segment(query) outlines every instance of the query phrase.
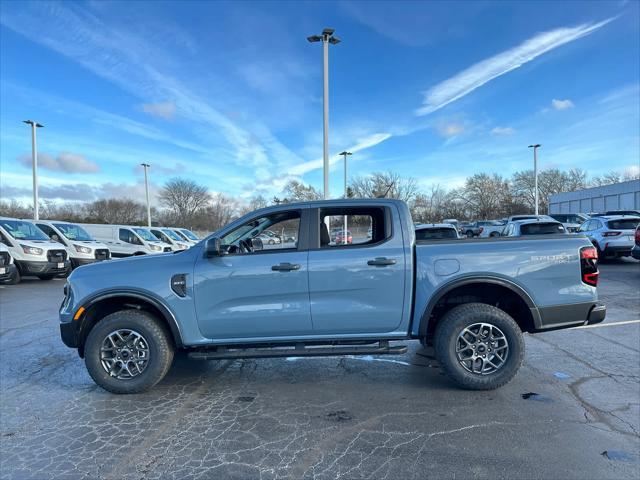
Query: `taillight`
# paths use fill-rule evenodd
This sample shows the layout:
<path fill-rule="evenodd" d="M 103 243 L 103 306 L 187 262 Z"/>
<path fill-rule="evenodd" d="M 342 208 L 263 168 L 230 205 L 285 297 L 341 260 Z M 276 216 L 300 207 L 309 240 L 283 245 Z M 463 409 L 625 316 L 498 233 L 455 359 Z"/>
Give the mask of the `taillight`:
<path fill-rule="evenodd" d="M 597 286 L 599 273 L 598 271 L 597 264 L 598 256 L 596 248 L 593 246 L 589 246 L 580 248 L 580 261 L 582 282 L 591 286 Z"/>
<path fill-rule="evenodd" d="M 604 232 L 603 235 L 605 237 L 617 236 L 621 234 L 621 232 L 619 231 L 606 231 L 608 232 Z"/>
<path fill-rule="evenodd" d="M 639 245 L 640 245 L 640 229 L 636 229 L 635 234 L 635 243 Z"/>

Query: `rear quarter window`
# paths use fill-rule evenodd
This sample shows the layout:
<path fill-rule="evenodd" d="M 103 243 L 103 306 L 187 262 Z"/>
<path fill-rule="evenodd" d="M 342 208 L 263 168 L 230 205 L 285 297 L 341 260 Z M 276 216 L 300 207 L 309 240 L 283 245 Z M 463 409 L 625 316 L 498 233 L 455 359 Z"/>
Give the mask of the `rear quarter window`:
<path fill-rule="evenodd" d="M 631 218 L 629 219 L 611 220 L 607 222 L 608 228 L 618 230 L 631 230 L 635 229 L 640 222 L 640 218 Z"/>
<path fill-rule="evenodd" d="M 554 234 L 565 233 L 565 229 L 563 225 L 555 223 L 537 223 L 533 224 L 526 224 L 521 226 L 520 229 L 522 235 L 531 235 L 550 234 Z"/>

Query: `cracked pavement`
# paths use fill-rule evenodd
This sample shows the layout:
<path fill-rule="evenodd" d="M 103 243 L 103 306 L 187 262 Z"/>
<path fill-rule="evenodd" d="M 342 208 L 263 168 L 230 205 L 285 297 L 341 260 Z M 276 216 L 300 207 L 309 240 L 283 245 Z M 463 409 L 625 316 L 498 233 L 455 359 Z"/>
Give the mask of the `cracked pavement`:
<path fill-rule="evenodd" d="M 574 329 L 526 336 L 526 362 L 517 377 L 504 388 L 489 392 L 469 392 L 456 389 L 417 342 L 408 342 L 410 352 L 401 356 L 268 359 L 202 362 L 178 355 L 168 376 L 149 393 L 125 396 L 111 395 L 93 384 L 76 352 L 63 346 L 58 334 L 57 309 L 62 299 L 63 279 L 49 282 L 26 279 L 18 286 L 0 286 L 0 477 L 10 479 L 224 479 L 491 478 L 640 478 L 640 323 L 595 328 Z M 609 309 L 605 323 L 640 319 L 640 263 L 625 259 L 602 265 L 599 293 Z"/>

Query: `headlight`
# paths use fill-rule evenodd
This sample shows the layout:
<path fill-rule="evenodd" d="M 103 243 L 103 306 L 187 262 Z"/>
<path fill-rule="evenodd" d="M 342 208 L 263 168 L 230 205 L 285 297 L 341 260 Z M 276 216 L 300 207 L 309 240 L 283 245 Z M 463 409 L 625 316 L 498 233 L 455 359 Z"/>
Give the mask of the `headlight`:
<path fill-rule="evenodd" d="M 73 244 L 73 245 L 77 252 L 85 254 L 89 254 L 92 252 L 91 248 L 79 245 Z"/>
<path fill-rule="evenodd" d="M 157 245 L 152 245 L 154 244 L 150 245 L 151 250 L 156 251 L 162 251 L 162 247 Z"/>
<path fill-rule="evenodd" d="M 42 249 L 21 244 L 20 244 L 25 254 L 38 255 L 42 255 L 44 251 Z"/>
<path fill-rule="evenodd" d="M 184 250 L 188 248 L 187 245 L 183 244 L 178 244 L 178 248 L 181 250 Z"/>

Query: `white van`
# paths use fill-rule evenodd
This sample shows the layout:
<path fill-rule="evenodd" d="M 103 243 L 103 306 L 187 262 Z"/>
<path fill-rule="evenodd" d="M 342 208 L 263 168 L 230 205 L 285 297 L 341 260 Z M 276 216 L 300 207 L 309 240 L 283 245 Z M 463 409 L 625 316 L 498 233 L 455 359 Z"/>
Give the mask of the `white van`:
<path fill-rule="evenodd" d="M 153 254 L 163 253 L 172 251 L 171 247 L 162 243 L 145 228 L 122 225 L 88 224 L 80 224 L 92 237 L 108 246 L 112 257 L 125 257 L 134 255 Z"/>
<path fill-rule="evenodd" d="M 193 232 L 185 228 L 182 228 L 172 227 L 171 230 L 177 233 L 179 236 L 190 244 L 193 245 L 199 242 L 200 240 Z"/>
<path fill-rule="evenodd" d="M 40 220 L 32 222 L 53 240 L 65 246 L 72 268 L 104 260 L 108 260 L 110 256 L 109 248 L 105 244 L 95 240 L 81 227 L 76 224 L 62 221 L 52 220 Z"/>
<path fill-rule="evenodd" d="M 190 248 L 191 244 L 183 239 L 176 233 L 172 230 L 166 227 L 152 227 L 148 229 L 152 232 L 152 234 L 164 242 L 170 244 L 174 251 L 181 251 Z"/>
<path fill-rule="evenodd" d="M 69 259 L 65 248 L 58 243 L 50 240 L 44 232 L 30 222 L 12 218 L 0 217 L 0 240 L 8 249 L 16 264 L 20 276 L 32 275 L 44 280 L 49 280 L 56 276 L 66 275 L 71 271 Z"/>
<path fill-rule="evenodd" d="M 4 243 L 0 243 L 0 284 L 17 284 L 20 280 L 20 276 L 12 256 L 11 255 L 8 248 Z"/>

